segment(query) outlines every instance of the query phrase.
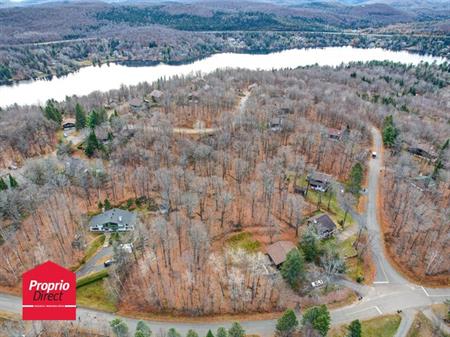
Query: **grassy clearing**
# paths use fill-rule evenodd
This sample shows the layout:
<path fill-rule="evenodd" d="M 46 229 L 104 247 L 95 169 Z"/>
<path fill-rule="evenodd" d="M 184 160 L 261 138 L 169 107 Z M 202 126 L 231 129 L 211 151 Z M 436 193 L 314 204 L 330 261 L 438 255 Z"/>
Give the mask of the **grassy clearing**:
<path fill-rule="evenodd" d="M 88 261 L 98 250 L 101 246 L 102 247 L 105 241 L 105 234 L 100 234 L 102 235 L 97 236 L 90 244 L 85 253 L 85 255 L 83 259 L 84 261 Z"/>
<path fill-rule="evenodd" d="M 117 310 L 116 300 L 111 295 L 107 289 L 104 277 L 102 278 L 77 288 L 77 305 L 110 312 L 116 312 Z"/>
<path fill-rule="evenodd" d="M 229 238 L 226 242 L 228 247 L 235 249 L 241 248 L 250 253 L 255 253 L 259 251 L 261 247 L 261 243 L 258 241 L 253 239 L 253 235 L 251 233 L 245 232 L 241 232 L 239 233 L 234 235 Z"/>
<path fill-rule="evenodd" d="M 362 261 L 357 257 L 352 257 L 345 260 L 346 268 L 346 275 L 351 279 L 356 282 L 360 282 L 364 281 L 364 265 Z"/>
<path fill-rule="evenodd" d="M 400 315 L 385 315 L 374 318 L 370 320 L 362 321 L 362 336 L 367 337 L 393 337 L 395 334 L 400 324 L 401 319 Z M 331 329 L 327 336 L 332 337 L 342 337 L 346 336 L 347 332 L 347 325 L 342 325 Z"/>
<path fill-rule="evenodd" d="M 94 273 L 89 274 L 86 276 L 82 277 L 77 280 L 77 289 L 89 284 L 93 283 L 104 278 L 108 276 L 108 270 L 106 269 L 102 269 L 101 271 Z"/>
<path fill-rule="evenodd" d="M 344 258 L 349 258 L 357 256 L 357 252 L 353 245 L 356 239 L 356 235 L 353 235 L 345 240 L 338 243 L 338 246 Z"/>
<path fill-rule="evenodd" d="M 421 312 L 417 313 L 414 321 L 408 333 L 407 337 L 447 337 L 450 336 L 441 331 L 436 331 L 431 321 Z"/>
<path fill-rule="evenodd" d="M 345 216 L 345 212 L 340 206 L 336 196 L 336 191 L 328 192 L 324 193 L 316 191 L 309 189 L 306 198 L 307 201 L 315 205 L 323 211 L 328 212 L 336 223 L 343 220 Z M 297 186 L 300 186 L 306 189 L 308 184 L 306 180 L 306 176 L 302 176 L 297 179 Z M 353 225 L 354 221 L 351 215 L 348 212 L 346 219 L 345 227 Z M 293 179 L 292 174 L 288 179 Z"/>

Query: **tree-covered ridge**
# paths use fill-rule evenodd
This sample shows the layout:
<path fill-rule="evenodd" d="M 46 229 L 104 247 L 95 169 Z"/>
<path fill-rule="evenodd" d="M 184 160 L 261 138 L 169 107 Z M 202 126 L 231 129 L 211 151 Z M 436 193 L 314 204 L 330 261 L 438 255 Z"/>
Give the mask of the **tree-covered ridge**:
<path fill-rule="evenodd" d="M 309 31 L 320 30 L 331 30 L 323 18 L 310 18 L 295 16 L 285 17 L 281 17 L 271 13 L 266 13 L 257 11 L 235 12 L 214 11 L 211 16 L 203 16 L 184 13 L 178 14 L 171 14 L 165 10 L 162 6 L 151 7 L 117 6 L 98 13 L 96 16 L 98 20 L 106 20 L 118 23 L 126 23 L 132 25 L 145 25 L 158 24 L 181 30 L 196 31 L 226 31 L 241 30 L 245 31 L 250 30 L 254 31 L 261 30 L 267 31 L 274 30 L 280 30 L 284 31 L 299 30 Z"/>

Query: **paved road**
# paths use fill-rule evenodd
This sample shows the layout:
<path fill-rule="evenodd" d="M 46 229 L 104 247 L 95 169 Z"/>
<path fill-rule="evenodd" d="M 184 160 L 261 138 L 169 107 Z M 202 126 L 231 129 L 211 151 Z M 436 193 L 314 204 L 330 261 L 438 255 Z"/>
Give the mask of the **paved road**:
<path fill-rule="evenodd" d="M 112 245 L 107 247 L 101 247 L 98 252 L 81 267 L 76 273 L 76 277 L 81 277 L 87 275 L 87 274 L 96 272 L 100 271 L 105 268 L 103 263 L 106 258 L 112 258 L 113 254 L 113 249 Z"/>
<path fill-rule="evenodd" d="M 431 289 L 411 284 L 392 268 L 385 258 L 383 244 L 377 219 L 376 204 L 378 189 L 378 181 L 382 164 L 381 149 L 382 151 L 381 137 L 378 130 L 372 128 L 372 133 L 374 140 L 374 150 L 379 154 L 378 158 L 370 160 L 369 169 L 368 203 L 367 212 L 367 226 L 374 239 L 372 243 L 373 252 L 376 259 L 376 274 L 375 283 L 371 286 L 365 286 L 357 285 L 347 281 L 340 281 L 363 295 L 362 300 L 345 307 L 331 311 L 332 324 L 341 324 L 356 319 L 366 319 L 384 314 L 394 313 L 399 310 L 425 309 L 434 303 L 441 303 L 446 299 L 450 299 L 450 289 Z M 230 322 L 214 323 L 196 323 L 148 321 L 153 331 L 166 330 L 173 327 L 184 335 L 189 329 L 194 329 L 201 335 L 205 335 L 208 329 L 214 330 L 221 326 L 229 326 Z M 87 309 L 79 308 L 78 313 L 82 324 L 89 328 L 104 326 L 114 315 Z M 253 333 L 265 337 L 272 336 L 275 326 L 275 320 L 258 320 L 256 321 L 245 321 L 241 323 L 248 333 Z M 0 293 L 0 311 L 21 313 L 21 298 Z M 124 318 L 133 332 L 137 319 Z M 404 322 L 397 337 L 405 336 L 408 322 Z M 412 316 L 407 316 L 407 321 Z"/>

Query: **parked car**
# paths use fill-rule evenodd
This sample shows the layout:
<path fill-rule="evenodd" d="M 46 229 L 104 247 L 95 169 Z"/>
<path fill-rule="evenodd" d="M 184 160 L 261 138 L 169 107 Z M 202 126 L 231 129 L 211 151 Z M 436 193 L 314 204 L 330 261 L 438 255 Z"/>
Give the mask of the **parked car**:
<path fill-rule="evenodd" d="M 106 260 L 104 263 L 104 266 L 107 267 L 108 267 L 114 263 L 115 261 L 112 259 L 108 259 L 110 260 Z"/>
<path fill-rule="evenodd" d="M 313 288 L 317 288 L 322 286 L 324 285 L 324 281 L 320 279 L 312 282 L 311 283 L 311 284 Z"/>
<path fill-rule="evenodd" d="M 12 163 L 14 164 L 10 164 L 8 167 L 9 170 L 17 170 L 18 166 L 17 168 L 16 164 Z"/>
<path fill-rule="evenodd" d="M 372 152 L 372 158 L 376 158 L 377 157 L 377 153 L 375 152 L 376 151 Z"/>

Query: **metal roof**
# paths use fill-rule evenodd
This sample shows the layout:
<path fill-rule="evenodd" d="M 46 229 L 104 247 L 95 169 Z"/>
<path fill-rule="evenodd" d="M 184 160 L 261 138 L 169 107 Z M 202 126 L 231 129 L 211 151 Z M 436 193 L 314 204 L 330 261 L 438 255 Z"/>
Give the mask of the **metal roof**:
<path fill-rule="evenodd" d="M 115 209 L 108 210 L 102 213 L 91 218 L 89 225 L 92 226 L 104 225 L 110 223 L 114 223 L 118 225 L 124 225 L 134 226 L 136 222 L 136 214 L 133 212 L 131 212 L 117 208 L 113 208 Z"/>

